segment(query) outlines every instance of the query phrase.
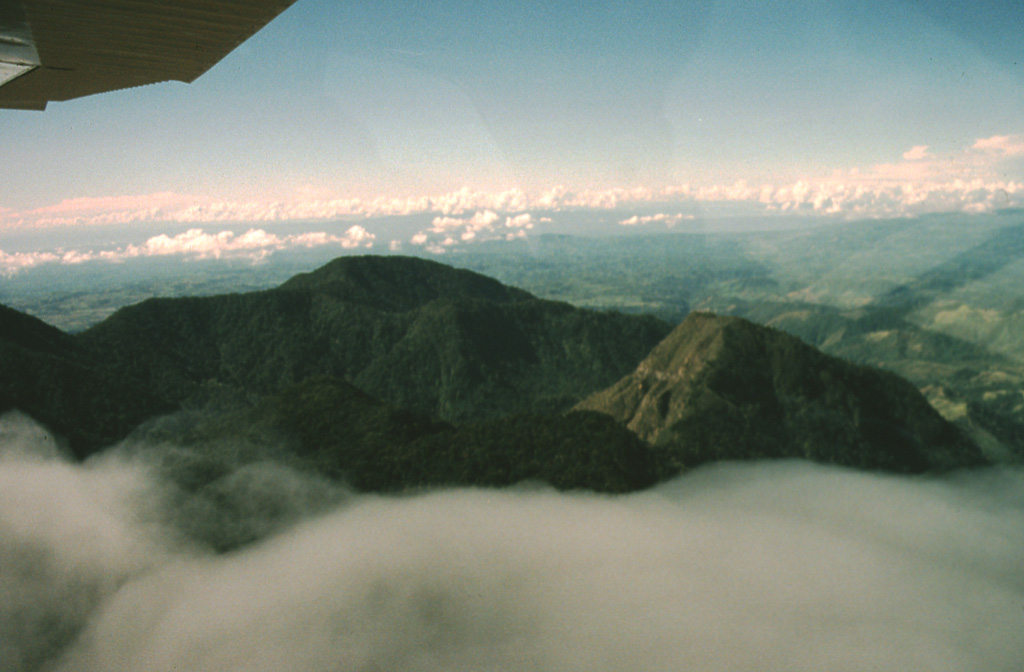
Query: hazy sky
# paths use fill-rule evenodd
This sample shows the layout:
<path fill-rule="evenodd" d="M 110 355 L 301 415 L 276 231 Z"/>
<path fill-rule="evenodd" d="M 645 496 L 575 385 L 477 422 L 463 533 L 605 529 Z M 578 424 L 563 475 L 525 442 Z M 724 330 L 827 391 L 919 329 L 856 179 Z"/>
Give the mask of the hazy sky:
<path fill-rule="evenodd" d="M 345 215 L 428 213 L 469 216 L 489 209 L 504 216 L 539 209 L 668 203 L 668 216 L 734 202 L 758 212 L 800 210 L 847 217 L 900 215 L 943 210 L 983 211 L 1024 204 L 1024 66 L 1019 46 L 1024 7 L 1018 2 L 746 2 L 729 0 L 683 2 L 593 1 L 377 2 L 300 1 L 192 85 L 169 83 L 54 104 L 44 113 L 0 111 L 0 136 L 7 168 L 0 189 L 0 234 L 17 228 L 95 223 L 329 220 Z"/>

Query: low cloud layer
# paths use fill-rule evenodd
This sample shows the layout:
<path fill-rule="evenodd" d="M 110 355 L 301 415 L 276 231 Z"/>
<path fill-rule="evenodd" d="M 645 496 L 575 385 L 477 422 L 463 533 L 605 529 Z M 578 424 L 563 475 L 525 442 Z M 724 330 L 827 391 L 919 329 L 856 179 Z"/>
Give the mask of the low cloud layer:
<path fill-rule="evenodd" d="M 706 467 L 649 492 L 623 497 L 555 493 L 544 489 L 442 491 L 407 497 L 346 496 L 340 488 L 280 466 L 225 490 L 210 502 L 224 502 L 254 518 L 289 507 L 304 511 L 309 502 L 281 494 L 334 489 L 343 495 L 328 509 L 244 549 L 216 556 L 166 510 L 186 504 L 177 485 L 166 481 L 144 459 L 108 456 L 80 466 L 61 461 L 47 435 L 17 416 L 0 420 L 0 655 L 9 670 L 446 670 L 881 670 L 1016 671 L 1024 654 L 1024 576 L 1024 473 L 988 470 L 936 479 L 912 479 L 864 474 L 793 462 Z"/>
<path fill-rule="evenodd" d="M 342 249 L 371 248 L 377 236 L 358 225 L 352 225 L 342 235 L 314 232 L 281 236 L 261 229 L 250 229 L 240 235 L 228 230 L 210 233 L 198 227 L 173 236 L 162 234 L 151 237 L 141 244 L 132 244 L 105 250 L 66 250 L 34 252 L 6 253 L 0 249 L 0 275 L 11 275 L 21 270 L 52 263 L 75 264 L 93 261 L 117 262 L 148 257 L 177 256 L 188 259 L 244 259 L 258 261 L 277 251 L 294 248 L 306 248 L 333 246 Z"/>
<path fill-rule="evenodd" d="M 378 217 L 434 213 L 440 218 L 468 218 L 470 214 L 490 211 L 502 217 L 515 217 L 525 212 L 582 209 L 614 210 L 641 204 L 664 204 L 668 207 L 699 208 L 711 214 L 722 204 L 742 207 L 747 215 L 771 212 L 804 213 L 850 218 L 902 217 L 941 212 L 989 212 L 1003 208 L 1024 206 L 1024 134 L 982 137 L 958 150 L 941 153 L 922 143 L 893 154 L 903 160 L 867 166 L 840 168 L 829 173 L 770 184 L 754 184 L 741 179 L 729 184 L 678 184 L 623 188 L 573 189 L 561 185 L 531 193 L 515 187 L 502 191 L 479 191 L 465 187 L 444 194 L 373 198 L 331 197 L 321 191 L 314 195 L 298 188 L 293 199 L 266 201 L 226 201 L 169 192 L 139 195 L 71 199 L 32 210 L 18 211 L 0 206 L 0 230 L 8 229 L 160 222 L 194 224 L 333 220 L 356 217 Z"/>
<path fill-rule="evenodd" d="M 663 224 L 670 229 L 677 224 L 685 220 L 693 220 L 695 216 L 691 214 L 678 213 L 674 214 L 658 213 L 659 214 L 641 216 L 635 215 L 619 221 L 619 224 L 623 226 L 640 226 L 655 223 Z"/>

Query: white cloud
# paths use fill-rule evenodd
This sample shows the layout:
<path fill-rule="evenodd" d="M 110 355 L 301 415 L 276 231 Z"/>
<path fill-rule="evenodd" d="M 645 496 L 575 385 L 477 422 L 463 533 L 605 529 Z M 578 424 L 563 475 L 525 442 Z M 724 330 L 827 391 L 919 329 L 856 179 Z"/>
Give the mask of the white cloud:
<path fill-rule="evenodd" d="M 681 213 L 671 214 L 659 213 L 654 215 L 642 216 L 634 215 L 626 219 L 619 221 L 619 225 L 628 226 L 644 225 L 654 222 L 663 223 L 670 228 L 684 220 L 690 220 L 694 219 L 694 215 Z"/>
<path fill-rule="evenodd" d="M 758 200 L 770 211 L 841 215 L 847 218 L 865 218 L 895 216 L 910 216 L 940 212 L 962 212 L 975 213 L 988 212 L 1002 208 L 1024 206 L 1024 183 L 975 180 L 970 181 L 956 180 L 944 183 L 926 182 L 874 183 L 834 181 L 811 184 L 804 182 L 761 190 Z"/>
<path fill-rule="evenodd" d="M 0 249 L 0 275 L 10 276 L 21 270 L 31 268 L 42 264 L 55 262 L 62 258 L 56 254 L 51 252 L 15 253 L 6 253 Z"/>
<path fill-rule="evenodd" d="M 432 225 L 429 231 L 437 233 L 442 233 L 448 230 L 462 227 L 466 225 L 466 220 L 460 218 L 444 216 L 438 216 L 431 221 Z"/>
<path fill-rule="evenodd" d="M 217 222 L 246 223 L 347 219 L 433 213 L 432 233 L 460 235 L 472 230 L 477 240 L 503 217 L 508 221 L 530 213 L 578 209 L 622 210 L 633 204 L 704 205 L 745 202 L 757 210 L 818 213 L 849 217 L 885 217 L 941 211 L 973 212 L 1024 205 L 1017 189 L 1024 181 L 1024 135 L 1014 134 L 980 138 L 959 150 L 937 154 L 927 145 L 916 145 L 902 154 L 902 161 L 835 170 L 827 175 L 811 175 L 791 183 L 751 184 L 741 178 L 729 184 L 682 184 L 656 188 L 642 187 L 574 190 L 563 185 L 531 193 L 516 188 L 491 192 L 462 188 L 445 194 L 390 198 L 323 198 L 324 190 L 298 190 L 294 201 L 220 201 L 169 192 L 139 195 L 69 199 L 51 206 L 23 211 L 0 208 L 0 229 L 98 225 L 129 225 L 146 222 L 168 222 L 200 225 Z"/>
<path fill-rule="evenodd" d="M 507 217 L 505 223 L 505 227 L 509 228 L 528 229 L 532 229 L 534 226 L 533 216 L 529 213 L 525 213 L 512 217 Z"/>
<path fill-rule="evenodd" d="M 340 237 L 332 237 L 328 242 L 337 242 L 346 248 L 364 247 L 371 248 L 377 236 L 367 231 L 364 227 L 357 225 L 353 225 L 347 229 L 344 236 Z"/>
<path fill-rule="evenodd" d="M 493 224 L 499 220 L 500 216 L 492 210 L 477 211 L 469 221 L 470 227 L 476 230 L 491 228 Z"/>
<path fill-rule="evenodd" d="M 918 145 L 903 153 L 903 159 L 910 161 L 915 161 L 927 158 L 931 158 L 932 156 L 928 151 L 928 145 Z"/>
<path fill-rule="evenodd" d="M 255 259 L 261 258 L 276 250 L 297 247 L 312 247 L 335 244 L 347 249 L 372 246 L 375 236 L 359 225 L 353 225 L 341 236 L 318 232 L 281 236 L 258 229 L 250 229 L 239 236 L 230 231 L 222 231 L 211 235 L 200 229 L 192 229 L 172 237 L 162 234 L 151 238 L 141 245 L 128 245 L 120 255 L 125 258 L 150 256 L 183 255 L 199 258 L 245 257 Z"/>
<path fill-rule="evenodd" d="M 456 217 L 440 215 L 433 219 L 429 228 L 416 234 L 412 240 L 413 244 L 428 245 L 427 250 L 436 253 L 441 253 L 447 248 L 462 242 L 492 240 L 504 238 L 510 240 L 518 235 L 505 235 L 497 230 L 502 217 L 492 209 L 477 210 L 471 217 Z M 512 216 L 505 216 L 504 228 L 532 229 L 534 225 L 533 215 L 529 213 L 523 213 Z"/>
<path fill-rule="evenodd" d="M 699 202 L 744 201 L 754 201 L 760 194 L 760 189 L 753 188 L 744 180 L 739 180 L 730 185 L 715 185 L 693 188 L 687 188 L 687 193 L 692 200 Z M 794 186 L 798 189 L 802 188 L 803 182 L 799 182 Z"/>
<path fill-rule="evenodd" d="M 241 258 L 257 261 L 279 250 L 302 247 L 308 248 L 333 245 L 348 249 L 372 247 L 376 236 L 360 225 L 352 225 L 342 235 L 314 232 L 282 236 L 266 232 L 262 229 L 250 229 L 239 235 L 229 230 L 211 233 L 195 228 L 173 236 L 162 234 L 151 237 L 144 242 L 106 250 L 69 250 L 65 251 L 7 254 L 0 250 L 0 274 L 9 276 L 21 270 L 46 263 L 77 264 L 92 261 L 122 262 L 129 259 L 175 255 L 195 259 Z"/>
<path fill-rule="evenodd" d="M 476 211 L 471 218 L 462 217 L 438 216 L 432 220 L 432 225 L 426 232 L 446 235 L 457 233 L 459 229 L 464 229 L 460 235 L 463 240 L 473 239 L 479 231 L 492 231 L 494 223 L 500 219 L 499 215 L 491 210 Z"/>
<path fill-rule="evenodd" d="M 979 139 L 972 145 L 972 149 L 1007 156 L 1020 156 L 1024 155 L 1024 136 L 1020 135 L 1015 135 L 1003 136 L 997 135 L 987 138 Z"/>

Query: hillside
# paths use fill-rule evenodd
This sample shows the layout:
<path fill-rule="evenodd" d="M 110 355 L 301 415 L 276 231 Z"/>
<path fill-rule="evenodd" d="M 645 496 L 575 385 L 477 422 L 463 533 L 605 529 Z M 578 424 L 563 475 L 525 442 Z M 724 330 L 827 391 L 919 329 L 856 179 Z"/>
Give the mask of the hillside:
<path fill-rule="evenodd" d="M 43 422 L 69 441 L 71 449 L 80 454 L 86 454 L 121 437 L 150 415 L 171 409 L 130 380 L 116 376 L 98 364 L 69 336 L 37 319 L 0 305 L 0 414 L 16 408 Z"/>
<path fill-rule="evenodd" d="M 313 376 L 340 378 L 392 405 L 453 422 L 477 421 L 526 412 L 556 413 L 567 409 L 587 394 L 607 386 L 632 369 L 671 328 L 656 318 L 581 310 L 564 303 L 542 300 L 481 275 L 420 259 L 404 257 L 344 257 L 267 291 L 196 298 L 153 299 L 122 309 L 103 322 L 73 338 L 74 343 L 118 379 L 136 381 L 167 406 L 179 406 L 201 397 L 208 386 L 224 386 L 255 396 L 271 395 Z"/>
<path fill-rule="evenodd" d="M 674 330 L 655 318 L 589 311 L 538 298 L 481 275 L 420 259 L 397 257 L 344 257 L 273 289 L 243 294 L 151 300 L 121 310 L 92 329 L 72 337 L 8 308 L 0 335 L 0 404 L 24 410 L 69 439 L 76 454 L 85 455 L 124 437 L 145 418 L 177 410 L 183 412 L 135 433 L 161 445 L 212 445 L 241 438 L 262 450 L 276 444 L 301 466 L 369 491 L 440 485 L 501 485 L 537 479 L 560 487 L 622 492 L 643 487 L 685 468 L 712 460 L 794 457 L 861 468 L 911 472 L 978 464 L 984 460 L 974 444 L 937 414 L 911 384 L 894 375 L 830 357 L 784 333 L 733 317 L 694 313 Z M 998 416 L 986 424 L 987 443 L 1017 436 Z M 203 468 L 197 482 L 208 483 L 219 471 Z"/>
<path fill-rule="evenodd" d="M 634 371 L 611 387 L 584 400 L 576 408 L 607 413 L 686 467 L 713 460 L 794 457 L 860 468 L 910 472 L 970 466 L 985 462 L 978 448 L 938 414 L 909 382 L 887 372 L 851 364 L 824 354 L 787 334 L 737 318 L 694 312 L 661 343 Z"/>
<path fill-rule="evenodd" d="M 209 403 L 204 409 L 157 417 L 137 428 L 119 449 L 142 458 L 175 487 L 183 506 L 175 508 L 176 524 L 214 549 L 225 551 L 243 546 L 291 522 L 296 498 L 314 509 L 322 492 L 289 490 L 280 494 L 261 485 L 281 468 L 305 474 L 309 482 L 342 481 L 357 491 L 394 492 L 434 487 L 503 487 L 525 482 L 545 483 L 559 489 L 619 493 L 644 489 L 674 474 L 648 444 L 604 414 L 575 411 L 564 415 L 520 415 L 456 426 L 383 403 L 342 380 L 322 377 L 309 379 L 248 407 Z M 258 526 L 251 525 L 253 506 L 259 506 Z"/>
<path fill-rule="evenodd" d="M 544 481 L 561 489 L 584 489 L 609 492 L 631 491 L 654 484 L 661 476 L 649 446 L 605 416 L 597 413 L 572 412 L 564 415 L 518 415 L 457 426 L 431 421 L 424 416 L 384 404 L 342 381 L 322 378 L 305 381 L 264 402 L 250 414 L 252 423 L 263 423 L 276 432 L 299 439 L 295 454 L 312 462 L 318 472 L 346 480 L 359 489 L 380 491 L 429 486 L 506 486 L 526 480 Z"/>

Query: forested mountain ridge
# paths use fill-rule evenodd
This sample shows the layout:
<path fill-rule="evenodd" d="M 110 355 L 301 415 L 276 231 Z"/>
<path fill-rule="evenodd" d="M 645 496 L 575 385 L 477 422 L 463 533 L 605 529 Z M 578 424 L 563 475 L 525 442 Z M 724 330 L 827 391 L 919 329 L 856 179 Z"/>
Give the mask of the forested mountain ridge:
<path fill-rule="evenodd" d="M 12 409 L 18 409 L 47 424 L 70 442 L 72 448 L 82 454 L 117 440 L 149 416 L 172 409 L 133 381 L 117 377 L 97 362 L 67 334 L 35 318 L 0 304 L 0 414 Z"/>
<path fill-rule="evenodd" d="M 606 415 L 592 412 L 543 415 L 523 414 L 456 426 L 378 401 L 345 381 L 317 376 L 290 387 L 249 407 L 211 413 L 204 411 L 157 418 L 136 430 L 127 442 L 142 447 L 185 488 L 195 491 L 213 486 L 242 463 L 276 462 L 288 464 L 351 484 L 358 491 L 392 491 L 441 486 L 500 487 L 527 481 L 545 482 L 560 489 L 583 489 L 602 492 L 625 492 L 644 488 L 674 474 L 650 446 Z"/>
<path fill-rule="evenodd" d="M 542 300 L 475 273 L 416 258 L 400 257 L 343 257 L 314 272 L 298 276 L 275 289 L 245 294 L 175 299 L 152 299 L 121 310 L 75 339 L 119 374 L 143 382 L 169 403 L 179 403 L 211 380 L 261 395 L 274 393 L 311 376 L 330 376 L 347 380 L 388 403 L 451 421 L 481 420 L 525 411 L 563 411 L 591 391 L 602 388 L 629 371 L 671 328 L 655 318 L 582 310 L 563 303 Z"/>
<path fill-rule="evenodd" d="M 226 389 L 251 400 L 274 394 L 316 375 L 348 381 L 385 402 L 437 418 L 458 422 L 479 421 L 527 412 L 557 413 L 629 371 L 671 328 L 656 318 L 581 310 L 564 303 L 542 300 L 481 275 L 420 259 L 401 257 L 344 257 L 275 289 L 241 294 L 149 300 L 122 309 L 88 331 L 70 336 L 35 319 L 5 307 L 2 321 L 0 402 L 5 409 L 18 407 L 70 438 L 74 452 L 84 455 L 117 440 L 150 415 L 204 403 L 211 391 Z"/>
<path fill-rule="evenodd" d="M 4 408 L 20 408 L 71 439 L 74 451 L 82 456 L 122 438 L 147 417 L 182 409 L 203 421 L 190 429 L 172 421 L 157 442 L 208 442 L 257 432 L 281 440 L 302 463 L 323 474 L 372 490 L 441 485 L 500 485 L 535 478 L 561 487 L 619 491 L 643 487 L 683 469 L 711 460 L 796 457 L 869 469 L 919 471 L 980 464 L 978 448 L 939 416 L 910 384 L 890 374 L 836 360 L 781 332 L 739 319 L 694 313 L 674 330 L 656 318 L 586 310 L 538 298 L 481 275 L 420 259 L 400 257 L 344 257 L 269 290 L 240 294 L 149 300 L 123 309 L 84 333 L 70 336 L 19 313 L 3 324 L 0 363 L 8 373 L 0 393 Z M 579 409 L 601 412 L 562 414 L 590 393 Z"/>
<path fill-rule="evenodd" d="M 10 346 L 18 346 L 59 356 L 65 355 L 74 348 L 72 337 L 52 326 L 34 317 L 0 304 L 0 342 Z"/>
<path fill-rule="evenodd" d="M 537 300 L 534 296 L 523 290 L 507 286 L 490 277 L 474 272 L 450 267 L 417 257 L 392 256 L 388 257 L 368 255 L 338 258 L 311 272 L 296 275 L 281 285 L 280 290 L 308 291 L 390 312 L 400 312 L 414 309 L 439 299 L 451 300 L 474 299 L 498 303 Z"/>
<path fill-rule="evenodd" d="M 861 468 L 912 472 L 977 465 L 986 462 L 979 449 L 957 429 L 942 418 L 911 383 L 885 371 L 856 365 L 828 356 L 788 334 L 738 318 L 694 312 L 631 373 L 615 385 L 584 400 L 576 408 L 608 413 L 658 448 L 669 451 L 680 464 L 687 467 L 713 460 L 794 457 Z"/>

